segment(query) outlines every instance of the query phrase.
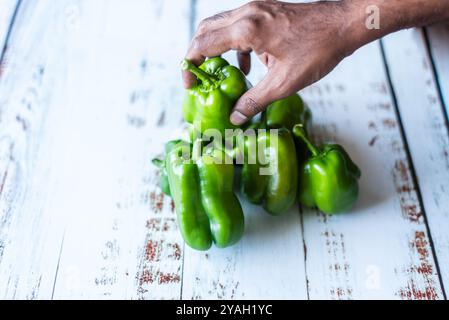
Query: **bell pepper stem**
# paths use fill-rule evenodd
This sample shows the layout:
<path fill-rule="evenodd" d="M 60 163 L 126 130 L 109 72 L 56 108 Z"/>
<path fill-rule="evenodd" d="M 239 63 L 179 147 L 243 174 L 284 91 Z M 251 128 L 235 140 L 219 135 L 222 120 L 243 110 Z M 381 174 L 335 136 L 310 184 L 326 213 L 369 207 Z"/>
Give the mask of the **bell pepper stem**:
<path fill-rule="evenodd" d="M 200 80 L 206 85 L 212 85 L 215 81 L 219 80 L 212 75 L 208 73 L 194 65 L 191 61 L 190 61 L 186 59 L 182 60 L 181 65 L 182 70 L 191 72 L 192 73 Z"/>
<path fill-rule="evenodd" d="M 307 147 L 310 151 L 314 157 L 318 155 L 319 155 L 319 151 L 315 145 L 310 141 L 306 135 L 304 128 L 302 124 L 298 124 L 294 126 L 293 131 L 294 135 L 299 138 L 305 143 Z"/>

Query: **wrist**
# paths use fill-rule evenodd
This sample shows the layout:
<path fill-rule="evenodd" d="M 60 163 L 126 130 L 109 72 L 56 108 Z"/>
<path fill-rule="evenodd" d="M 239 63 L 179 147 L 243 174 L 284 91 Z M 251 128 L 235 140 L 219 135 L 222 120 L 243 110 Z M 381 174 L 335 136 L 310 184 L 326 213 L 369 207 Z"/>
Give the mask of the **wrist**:
<path fill-rule="evenodd" d="M 348 56 L 356 50 L 364 45 L 380 38 L 394 31 L 395 27 L 384 9 L 385 0 L 342 0 L 341 5 L 344 16 L 340 33 L 348 39 Z M 391 0 L 389 1 L 393 2 L 396 0 Z"/>
<path fill-rule="evenodd" d="M 345 0 L 341 0 L 340 3 L 345 16 L 342 31 L 344 35 L 351 39 L 352 51 L 370 42 L 380 38 L 388 34 L 405 28 L 418 27 L 437 22 L 449 19 L 449 1 L 445 0 Z"/>

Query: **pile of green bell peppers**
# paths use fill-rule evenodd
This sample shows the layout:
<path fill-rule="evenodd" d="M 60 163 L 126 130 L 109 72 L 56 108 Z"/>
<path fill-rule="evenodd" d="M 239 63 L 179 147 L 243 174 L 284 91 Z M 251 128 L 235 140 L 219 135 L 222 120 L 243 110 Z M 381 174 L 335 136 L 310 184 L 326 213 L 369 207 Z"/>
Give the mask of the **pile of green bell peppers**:
<path fill-rule="evenodd" d="M 295 94 L 274 102 L 254 121 L 249 125 L 237 127 L 230 122 L 230 114 L 236 102 L 251 86 L 242 72 L 219 56 L 206 60 L 199 68 L 186 59 L 181 63 L 182 69 L 192 72 L 197 78 L 197 84 L 187 90 L 183 105 L 184 118 L 196 135 L 190 135 L 190 141 L 173 140 L 166 143 L 164 159 L 154 159 L 153 163 L 160 168 L 160 189 L 173 198 L 180 230 L 187 245 L 198 250 L 208 250 L 212 244 L 220 248 L 231 246 L 240 240 L 244 232 L 244 216 L 242 208 L 234 190 L 234 175 L 239 174 L 240 192 L 249 202 L 262 205 L 267 212 L 277 216 L 288 212 L 297 201 L 304 206 L 316 208 L 328 215 L 349 211 L 358 199 L 361 171 L 341 145 L 328 143 L 317 146 L 312 143 L 310 137 L 312 114 L 299 95 Z M 212 129 L 216 130 L 223 137 L 227 137 L 227 129 L 240 129 L 237 137 L 242 143 L 227 148 L 223 140 L 209 137 L 207 133 Z"/>

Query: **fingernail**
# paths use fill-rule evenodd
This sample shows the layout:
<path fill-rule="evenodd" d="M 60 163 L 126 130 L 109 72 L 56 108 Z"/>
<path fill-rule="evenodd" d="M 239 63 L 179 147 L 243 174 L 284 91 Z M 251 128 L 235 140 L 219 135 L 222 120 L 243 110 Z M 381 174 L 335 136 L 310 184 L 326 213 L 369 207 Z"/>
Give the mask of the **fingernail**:
<path fill-rule="evenodd" d="M 235 111 L 231 114 L 230 119 L 232 124 L 236 125 L 240 125 L 244 124 L 247 120 L 248 119 L 245 115 L 238 111 Z"/>

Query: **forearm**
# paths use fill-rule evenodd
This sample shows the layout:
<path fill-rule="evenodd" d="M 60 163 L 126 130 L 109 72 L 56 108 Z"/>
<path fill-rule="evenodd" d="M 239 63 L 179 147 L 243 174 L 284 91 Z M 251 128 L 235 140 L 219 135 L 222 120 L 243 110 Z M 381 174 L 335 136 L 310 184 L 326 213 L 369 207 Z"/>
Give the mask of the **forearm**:
<path fill-rule="evenodd" d="M 248 73 L 250 69 L 250 53 L 252 50 L 268 68 L 268 73 L 257 85 L 249 90 L 237 101 L 231 116 L 231 122 L 236 125 L 241 125 L 274 101 L 288 96 L 317 81 L 328 73 L 343 59 L 362 46 L 392 32 L 405 28 L 424 25 L 449 19 L 449 0 L 348 0 L 332 1 L 328 0 L 304 3 L 296 3 L 276 1 L 252 1 L 240 8 L 219 14 L 202 21 L 185 57 L 198 66 L 208 57 L 214 57 L 230 50 L 238 50 L 239 66 Z M 185 71 L 183 76 L 186 88 L 192 87 L 197 79 L 189 72 Z"/>
<path fill-rule="evenodd" d="M 353 44 L 352 51 L 363 45 L 388 34 L 402 29 L 422 26 L 446 20 L 449 20 L 449 0 L 343 0 L 342 4 L 346 13 L 347 20 L 342 31 L 354 39 Z M 376 15 L 378 15 L 378 26 L 374 27 L 372 23 L 377 19 Z"/>

